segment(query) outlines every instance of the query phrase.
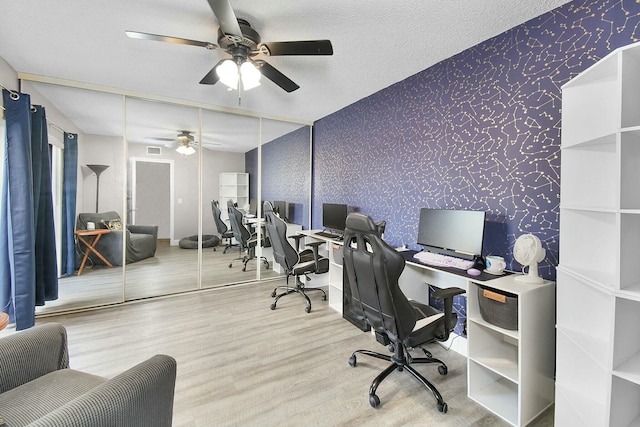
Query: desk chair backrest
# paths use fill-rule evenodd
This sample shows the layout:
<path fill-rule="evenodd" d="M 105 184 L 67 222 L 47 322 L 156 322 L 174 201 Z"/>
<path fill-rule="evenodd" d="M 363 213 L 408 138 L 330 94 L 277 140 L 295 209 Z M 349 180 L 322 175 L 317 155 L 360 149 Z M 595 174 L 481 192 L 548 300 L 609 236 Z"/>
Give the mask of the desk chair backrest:
<path fill-rule="evenodd" d="M 217 201 L 212 200 L 211 203 L 212 215 L 213 215 L 217 230 L 220 235 L 224 235 L 228 230 L 227 226 L 221 218 L 221 211 L 218 205 Z"/>
<path fill-rule="evenodd" d="M 360 304 L 366 320 L 375 331 L 388 336 L 391 341 L 401 344 L 411 333 L 416 323 L 417 317 L 413 307 L 398 285 L 398 280 L 405 266 L 405 261 L 402 255 L 383 241 L 379 234 L 379 228 L 369 216 L 361 213 L 352 213 L 347 217 L 344 235 L 344 267 L 346 271 L 354 300 Z"/>
<path fill-rule="evenodd" d="M 243 214 L 234 206 L 234 202 L 230 199 L 227 204 L 228 214 L 231 226 L 235 239 L 239 242 L 242 247 L 247 247 L 248 242 L 251 237 L 251 234 L 243 224 L 242 222 Z"/>
<path fill-rule="evenodd" d="M 263 206 L 263 210 L 265 221 L 265 227 L 271 242 L 274 260 L 280 265 L 289 273 L 295 265 L 299 263 L 300 259 L 298 251 L 293 248 L 286 236 L 287 226 L 285 222 L 274 213 L 272 204 L 267 200 Z"/>

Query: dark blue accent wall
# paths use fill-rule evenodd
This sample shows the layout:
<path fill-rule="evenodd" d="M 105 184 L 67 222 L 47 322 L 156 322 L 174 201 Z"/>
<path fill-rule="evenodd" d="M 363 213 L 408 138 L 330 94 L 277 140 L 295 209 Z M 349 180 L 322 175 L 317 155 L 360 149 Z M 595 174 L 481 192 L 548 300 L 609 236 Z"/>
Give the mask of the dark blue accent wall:
<path fill-rule="evenodd" d="M 291 216 L 289 222 L 303 225 L 304 229 L 308 228 L 309 208 L 309 193 L 311 185 L 310 158 L 311 154 L 310 145 L 310 130 L 309 126 L 304 126 L 262 146 L 262 199 L 270 201 L 282 200 L 289 203 Z M 246 171 L 250 174 L 250 198 L 257 198 L 257 164 L 258 154 L 257 148 L 246 153 L 245 158 Z"/>
<path fill-rule="evenodd" d="M 488 212 L 484 253 L 505 255 L 510 269 L 520 270 L 520 265 L 512 257 L 513 242 L 520 234 L 533 233 L 543 241 L 547 256 L 539 271 L 546 278 L 555 279 L 559 241 L 561 86 L 616 48 L 640 40 L 640 3 L 634 0 L 574 0 L 564 6 L 525 23 L 429 68 L 318 121 L 314 127 L 312 228 L 321 228 L 322 202 L 344 203 L 387 223 L 385 238 L 392 245 L 406 244 L 415 248 L 420 207 L 484 210 Z M 429 49 L 429 43 L 421 43 L 422 48 Z"/>

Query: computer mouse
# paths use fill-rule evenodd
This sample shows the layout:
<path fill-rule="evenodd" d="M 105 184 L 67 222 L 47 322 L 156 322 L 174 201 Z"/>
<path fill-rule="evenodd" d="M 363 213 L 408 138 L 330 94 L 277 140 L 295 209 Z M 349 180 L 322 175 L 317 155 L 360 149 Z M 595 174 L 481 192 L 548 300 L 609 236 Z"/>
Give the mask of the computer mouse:
<path fill-rule="evenodd" d="M 473 276 L 477 276 L 481 274 L 481 271 L 475 268 L 470 268 L 472 269 L 468 269 L 467 272 L 468 274 Z"/>

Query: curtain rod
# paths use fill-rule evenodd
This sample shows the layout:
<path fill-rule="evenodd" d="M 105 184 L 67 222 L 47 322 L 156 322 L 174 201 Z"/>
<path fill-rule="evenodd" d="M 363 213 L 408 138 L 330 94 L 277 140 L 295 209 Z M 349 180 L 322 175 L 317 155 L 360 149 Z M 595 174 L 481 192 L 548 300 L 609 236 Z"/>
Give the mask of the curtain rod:
<path fill-rule="evenodd" d="M 54 122 L 47 118 L 46 120 L 48 124 L 52 127 L 53 127 L 63 133 L 67 133 L 66 132 L 63 128 L 56 124 Z M 19 93 L 10 89 L 9 89 L 0 83 L 0 88 L 7 90 L 13 96 L 19 97 Z M 1 109 L 6 111 L 5 107 L 0 105 Z M 35 111 L 35 109 L 32 105 L 30 110 Z"/>
<path fill-rule="evenodd" d="M 10 89 L 6 87 L 0 83 L 0 88 L 7 90 L 11 94 L 12 98 L 17 99 L 19 98 L 19 93 Z M 0 106 L 1 109 L 6 111 L 5 107 L 4 106 Z"/>

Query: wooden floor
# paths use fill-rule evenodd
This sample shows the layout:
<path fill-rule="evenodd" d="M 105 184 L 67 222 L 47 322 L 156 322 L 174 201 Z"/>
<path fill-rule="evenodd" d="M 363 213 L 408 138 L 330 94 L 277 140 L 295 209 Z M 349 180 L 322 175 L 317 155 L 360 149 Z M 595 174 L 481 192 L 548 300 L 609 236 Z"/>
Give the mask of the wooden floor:
<path fill-rule="evenodd" d="M 406 372 L 395 372 L 383 382 L 377 392 L 383 404 L 376 410 L 368 404 L 368 390 L 371 380 L 386 366 L 386 362 L 361 356 L 355 369 L 346 363 L 352 351 L 359 348 L 386 351 L 381 345 L 343 319 L 316 295 L 312 296 L 313 310 L 309 315 L 304 310 L 305 304 L 299 295 L 291 295 L 281 299 L 276 310 L 270 310 L 272 283 L 254 283 L 213 289 L 175 296 L 153 299 L 89 312 L 37 318 L 37 323 L 60 322 L 68 328 L 71 368 L 110 377 L 159 352 L 176 357 L 178 369 L 174 409 L 174 426 L 388 426 L 450 426 L 499 427 L 509 425 L 466 398 L 466 359 L 437 345 L 428 348 L 449 365 L 449 375 L 439 375 L 435 366 L 418 366 L 419 370 L 438 386 L 449 408 L 447 415 L 438 412 L 432 395 Z M 533 426 L 553 426 L 552 411 L 547 411 Z M 10 328 L 0 335 L 15 333 Z"/>
<path fill-rule="evenodd" d="M 47 301 L 45 305 L 36 309 L 37 314 L 45 314 L 82 309 L 90 307 L 114 304 L 128 301 L 228 285 L 238 283 L 253 281 L 257 279 L 257 269 L 259 264 L 261 280 L 282 276 L 274 270 L 272 261 L 267 269 L 265 264 L 251 260 L 247 265 L 246 271 L 242 271 L 242 262 L 238 259 L 240 254 L 237 248 L 232 248 L 224 255 L 222 245 L 215 251 L 211 248 L 203 248 L 202 253 L 202 271 L 200 283 L 198 275 L 198 250 L 183 249 L 178 246 L 170 246 L 166 240 L 159 240 L 156 255 L 138 262 L 127 264 L 124 269 L 120 267 L 109 268 L 103 265 L 93 265 L 89 262 L 80 276 L 76 275 L 59 279 L 59 299 L 52 301 Z"/>

